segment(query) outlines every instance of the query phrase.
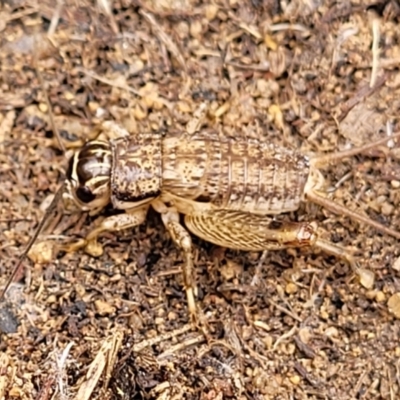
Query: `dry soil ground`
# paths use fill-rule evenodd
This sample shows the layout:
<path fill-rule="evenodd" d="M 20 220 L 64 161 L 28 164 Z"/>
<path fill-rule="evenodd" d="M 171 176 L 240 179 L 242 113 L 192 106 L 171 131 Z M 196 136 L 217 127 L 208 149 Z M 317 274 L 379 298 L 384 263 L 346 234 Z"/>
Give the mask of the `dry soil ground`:
<path fill-rule="evenodd" d="M 5 283 L 50 199 L 62 182 L 67 163 L 50 123 L 49 103 L 67 156 L 91 136 L 96 125 L 105 120 L 117 121 L 134 135 L 142 131 L 167 134 L 169 129 L 187 130 L 201 104 L 208 112 L 200 124 L 239 136 L 255 131 L 265 139 L 312 154 L 329 153 L 365 143 L 399 130 L 400 88 L 399 1 L 366 2 L 302 0 L 286 1 L 264 0 L 161 0 L 45 1 L 3 0 L 0 4 L 0 244 L 1 286 Z M 195 238 L 198 303 L 209 321 L 209 338 L 190 326 L 180 270 L 183 258 L 165 231 L 158 214 L 150 213 L 146 223 L 130 232 L 103 235 L 104 254 L 97 259 L 81 252 L 65 255 L 44 247 L 39 255 L 50 260 L 46 265 L 27 259 L 18 283 L 11 287 L 0 310 L 0 398 L 13 399 L 395 399 L 400 397 L 400 325 L 396 317 L 396 293 L 400 291 L 398 240 L 309 204 L 285 219 L 319 221 L 321 236 L 355 251 L 360 265 L 376 274 L 373 289 L 365 288 L 342 260 L 309 249 L 271 252 L 260 261 L 260 254 L 222 250 Z M 400 152 L 395 144 L 390 151 L 377 150 L 335 163 L 323 169 L 330 198 L 392 228 L 400 227 Z M 82 236 L 105 215 L 93 219 L 84 214 L 63 214 L 61 208 L 37 242 Z"/>

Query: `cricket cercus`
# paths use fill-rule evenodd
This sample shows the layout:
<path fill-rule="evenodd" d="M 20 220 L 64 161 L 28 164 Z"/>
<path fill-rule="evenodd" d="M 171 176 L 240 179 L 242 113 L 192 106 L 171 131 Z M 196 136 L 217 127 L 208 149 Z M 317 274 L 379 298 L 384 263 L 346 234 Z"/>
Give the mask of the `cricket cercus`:
<path fill-rule="evenodd" d="M 316 222 L 277 222 L 273 216 L 298 210 L 301 201 L 309 201 L 319 204 L 334 213 L 348 216 L 354 220 L 367 224 L 379 231 L 400 239 L 400 233 L 346 208 L 320 195 L 324 179 L 316 166 L 324 157 L 309 158 L 297 151 L 262 140 L 242 137 L 227 137 L 215 130 L 203 129 L 193 134 L 182 132 L 170 132 L 163 136 L 152 133 L 131 134 L 113 122 L 105 122 L 97 139 L 89 141 L 73 155 L 69 162 L 66 179 L 20 258 L 20 262 L 25 257 L 55 205 L 61 197 L 67 203 L 71 202 L 79 209 L 94 215 L 101 211 L 110 203 L 115 208 L 126 212 L 107 217 L 83 239 L 63 249 L 71 251 L 84 247 L 88 253 L 97 256 L 102 255 L 102 247 L 97 241 L 98 236 L 105 231 L 117 231 L 134 227 L 145 221 L 150 206 L 161 214 L 163 223 L 174 241 L 184 254 L 183 274 L 189 310 L 192 317 L 196 317 L 193 275 L 192 241 L 189 231 L 201 238 L 214 244 L 233 249 L 248 251 L 260 251 L 304 247 L 315 247 L 348 261 L 356 273 L 366 270 L 358 267 L 353 257 L 346 249 L 319 237 Z M 400 134 L 396 134 L 359 148 L 331 155 L 327 159 L 342 158 L 386 143 Z M 184 215 L 185 228 L 180 222 L 180 214 Z M 9 281 L 12 282 L 19 263 Z"/>

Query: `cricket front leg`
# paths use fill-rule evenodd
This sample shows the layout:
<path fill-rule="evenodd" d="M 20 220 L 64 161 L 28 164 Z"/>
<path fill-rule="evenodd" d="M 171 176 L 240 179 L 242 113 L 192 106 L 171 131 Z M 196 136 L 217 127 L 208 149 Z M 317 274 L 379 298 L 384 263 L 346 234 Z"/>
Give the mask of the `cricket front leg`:
<path fill-rule="evenodd" d="M 127 210 L 125 213 L 107 217 L 103 220 L 99 226 L 95 228 L 83 239 L 79 239 L 73 243 L 69 243 L 64 245 L 59 245 L 59 250 L 70 252 L 74 252 L 82 248 L 84 248 L 86 252 L 94 257 L 100 257 L 103 253 L 103 248 L 97 241 L 98 236 L 105 232 L 110 232 L 119 231 L 138 226 L 145 221 L 148 209 L 148 205 L 137 209 Z"/>

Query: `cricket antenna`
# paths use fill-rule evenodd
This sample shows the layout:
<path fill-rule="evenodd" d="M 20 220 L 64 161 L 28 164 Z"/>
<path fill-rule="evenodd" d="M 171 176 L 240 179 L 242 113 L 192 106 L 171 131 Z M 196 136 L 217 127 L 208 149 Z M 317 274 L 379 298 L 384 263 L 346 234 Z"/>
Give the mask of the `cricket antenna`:
<path fill-rule="evenodd" d="M 326 154 L 318 156 L 312 157 L 311 162 L 313 166 L 317 166 L 326 164 L 333 161 L 344 158 L 359 154 L 366 151 L 376 149 L 376 147 L 384 144 L 388 145 L 392 140 L 400 137 L 400 132 L 385 137 L 359 147 L 354 147 L 350 149 L 336 152 L 330 154 Z"/>
<path fill-rule="evenodd" d="M 3 301 L 6 294 L 10 286 L 13 282 L 15 277 L 18 273 L 20 269 L 23 260 L 24 260 L 31 248 L 43 228 L 49 217 L 52 213 L 56 207 L 61 198 L 65 188 L 65 181 L 60 188 L 59 188 L 41 220 L 33 235 L 30 239 L 25 249 L 19 258 L 17 264 L 7 282 L 0 295 L 0 301 Z"/>

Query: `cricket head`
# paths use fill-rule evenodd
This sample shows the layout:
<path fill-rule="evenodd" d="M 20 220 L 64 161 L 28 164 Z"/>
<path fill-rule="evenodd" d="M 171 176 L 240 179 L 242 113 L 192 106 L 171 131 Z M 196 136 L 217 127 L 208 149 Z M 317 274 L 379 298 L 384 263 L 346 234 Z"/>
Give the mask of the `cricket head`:
<path fill-rule="evenodd" d="M 88 142 L 79 150 L 73 155 L 69 161 L 66 177 L 65 188 L 63 195 L 63 202 L 67 210 L 77 209 L 83 211 L 89 211 L 94 214 L 102 209 L 109 203 L 111 190 L 110 186 L 112 166 L 112 154 L 109 142 L 98 140 L 93 140 Z"/>

